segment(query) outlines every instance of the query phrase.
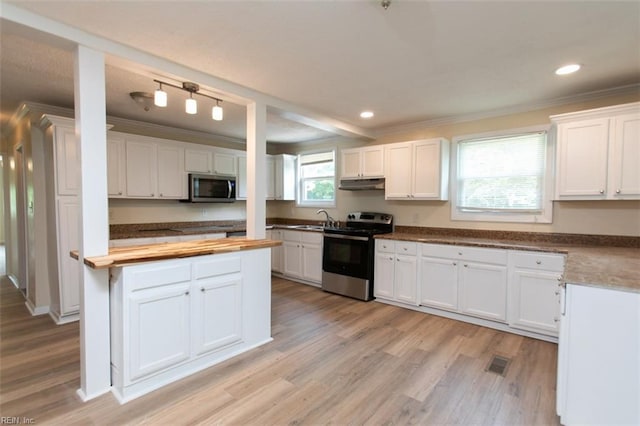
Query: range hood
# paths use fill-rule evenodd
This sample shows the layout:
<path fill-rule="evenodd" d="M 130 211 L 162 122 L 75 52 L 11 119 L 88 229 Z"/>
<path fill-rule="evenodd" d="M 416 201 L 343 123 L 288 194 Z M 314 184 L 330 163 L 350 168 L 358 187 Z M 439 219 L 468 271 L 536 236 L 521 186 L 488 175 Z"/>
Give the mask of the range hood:
<path fill-rule="evenodd" d="M 338 189 L 343 190 L 349 190 L 353 191 L 362 190 L 384 190 L 385 186 L 385 178 L 372 178 L 368 179 L 341 179 Z"/>

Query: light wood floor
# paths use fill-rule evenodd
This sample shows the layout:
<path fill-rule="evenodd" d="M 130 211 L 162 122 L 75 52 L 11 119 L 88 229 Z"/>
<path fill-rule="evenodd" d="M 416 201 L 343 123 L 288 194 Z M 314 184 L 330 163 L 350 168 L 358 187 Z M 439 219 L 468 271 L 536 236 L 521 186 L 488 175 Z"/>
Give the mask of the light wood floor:
<path fill-rule="evenodd" d="M 74 395 L 79 386 L 79 348 L 77 323 L 57 326 L 46 316 L 30 317 L 20 294 L 5 278 L 1 282 L 0 349 L 0 415 L 26 417 L 38 424 L 171 424 L 370 424 L 374 425 L 439 424 L 558 425 L 558 418 L 555 414 L 555 382 L 557 347 L 553 344 L 373 302 L 365 303 L 326 293 L 318 289 L 274 277 L 272 321 L 273 342 L 121 406 L 109 393 L 84 404 Z M 512 359 L 505 377 L 484 370 L 495 353 Z"/>

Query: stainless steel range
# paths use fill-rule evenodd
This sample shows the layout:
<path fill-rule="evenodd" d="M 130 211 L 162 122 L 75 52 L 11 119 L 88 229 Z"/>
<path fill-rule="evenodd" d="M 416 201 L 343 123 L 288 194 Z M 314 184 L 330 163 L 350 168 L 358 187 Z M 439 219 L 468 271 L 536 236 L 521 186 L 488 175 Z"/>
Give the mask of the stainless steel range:
<path fill-rule="evenodd" d="M 393 232 L 393 216 L 385 213 L 363 212 L 354 212 L 347 215 L 347 220 L 344 227 L 337 226 L 325 227 L 324 232 L 322 287 L 323 290 L 367 301 L 373 299 L 374 264 L 375 250 L 374 235 Z"/>

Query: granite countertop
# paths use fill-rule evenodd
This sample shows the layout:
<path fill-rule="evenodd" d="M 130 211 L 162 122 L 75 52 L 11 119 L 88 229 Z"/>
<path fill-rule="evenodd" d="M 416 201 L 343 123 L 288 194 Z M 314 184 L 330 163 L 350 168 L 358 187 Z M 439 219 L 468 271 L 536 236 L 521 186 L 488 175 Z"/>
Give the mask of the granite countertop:
<path fill-rule="evenodd" d="M 435 244 L 458 245 L 515 250 L 549 252 L 568 255 L 566 259 L 564 281 L 570 283 L 609 288 L 626 291 L 640 292 L 640 249 L 638 245 L 639 237 L 591 236 L 565 234 L 542 234 L 511 232 L 465 230 L 445 230 L 435 227 L 431 233 L 428 228 L 397 227 L 395 233 L 378 235 L 377 238 Z M 497 238 L 490 238 L 493 234 Z"/>

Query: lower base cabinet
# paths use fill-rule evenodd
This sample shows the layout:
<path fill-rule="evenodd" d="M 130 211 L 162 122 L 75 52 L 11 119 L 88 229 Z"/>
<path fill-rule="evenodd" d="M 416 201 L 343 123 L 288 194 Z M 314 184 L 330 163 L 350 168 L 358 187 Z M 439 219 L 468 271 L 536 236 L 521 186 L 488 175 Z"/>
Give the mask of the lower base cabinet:
<path fill-rule="evenodd" d="M 559 285 L 563 280 L 565 256 L 561 254 L 436 244 L 424 244 L 412 242 L 376 239 L 375 278 L 374 294 L 376 298 L 413 309 L 552 341 L 558 336 L 559 300 Z"/>
<path fill-rule="evenodd" d="M 125 402 L 160 386 L 245 351 L 270 340 L 270 269 L 268 248 L 235 253 L 201 256 L 191 258 L 145 263 L 111 269 L 112 278 L 110 295 L 111 303 L 112 377 L 114 393 L 121 402 Z"/>
<path fill-rule="evenodd" d="M 283 261 L 283 275 L 290 278 L 314 284 L 320 284 L 322 281 L 322 258 L 323 234 L 319 232 L 283 230 L 283 237 L 282 251 Z"/>

